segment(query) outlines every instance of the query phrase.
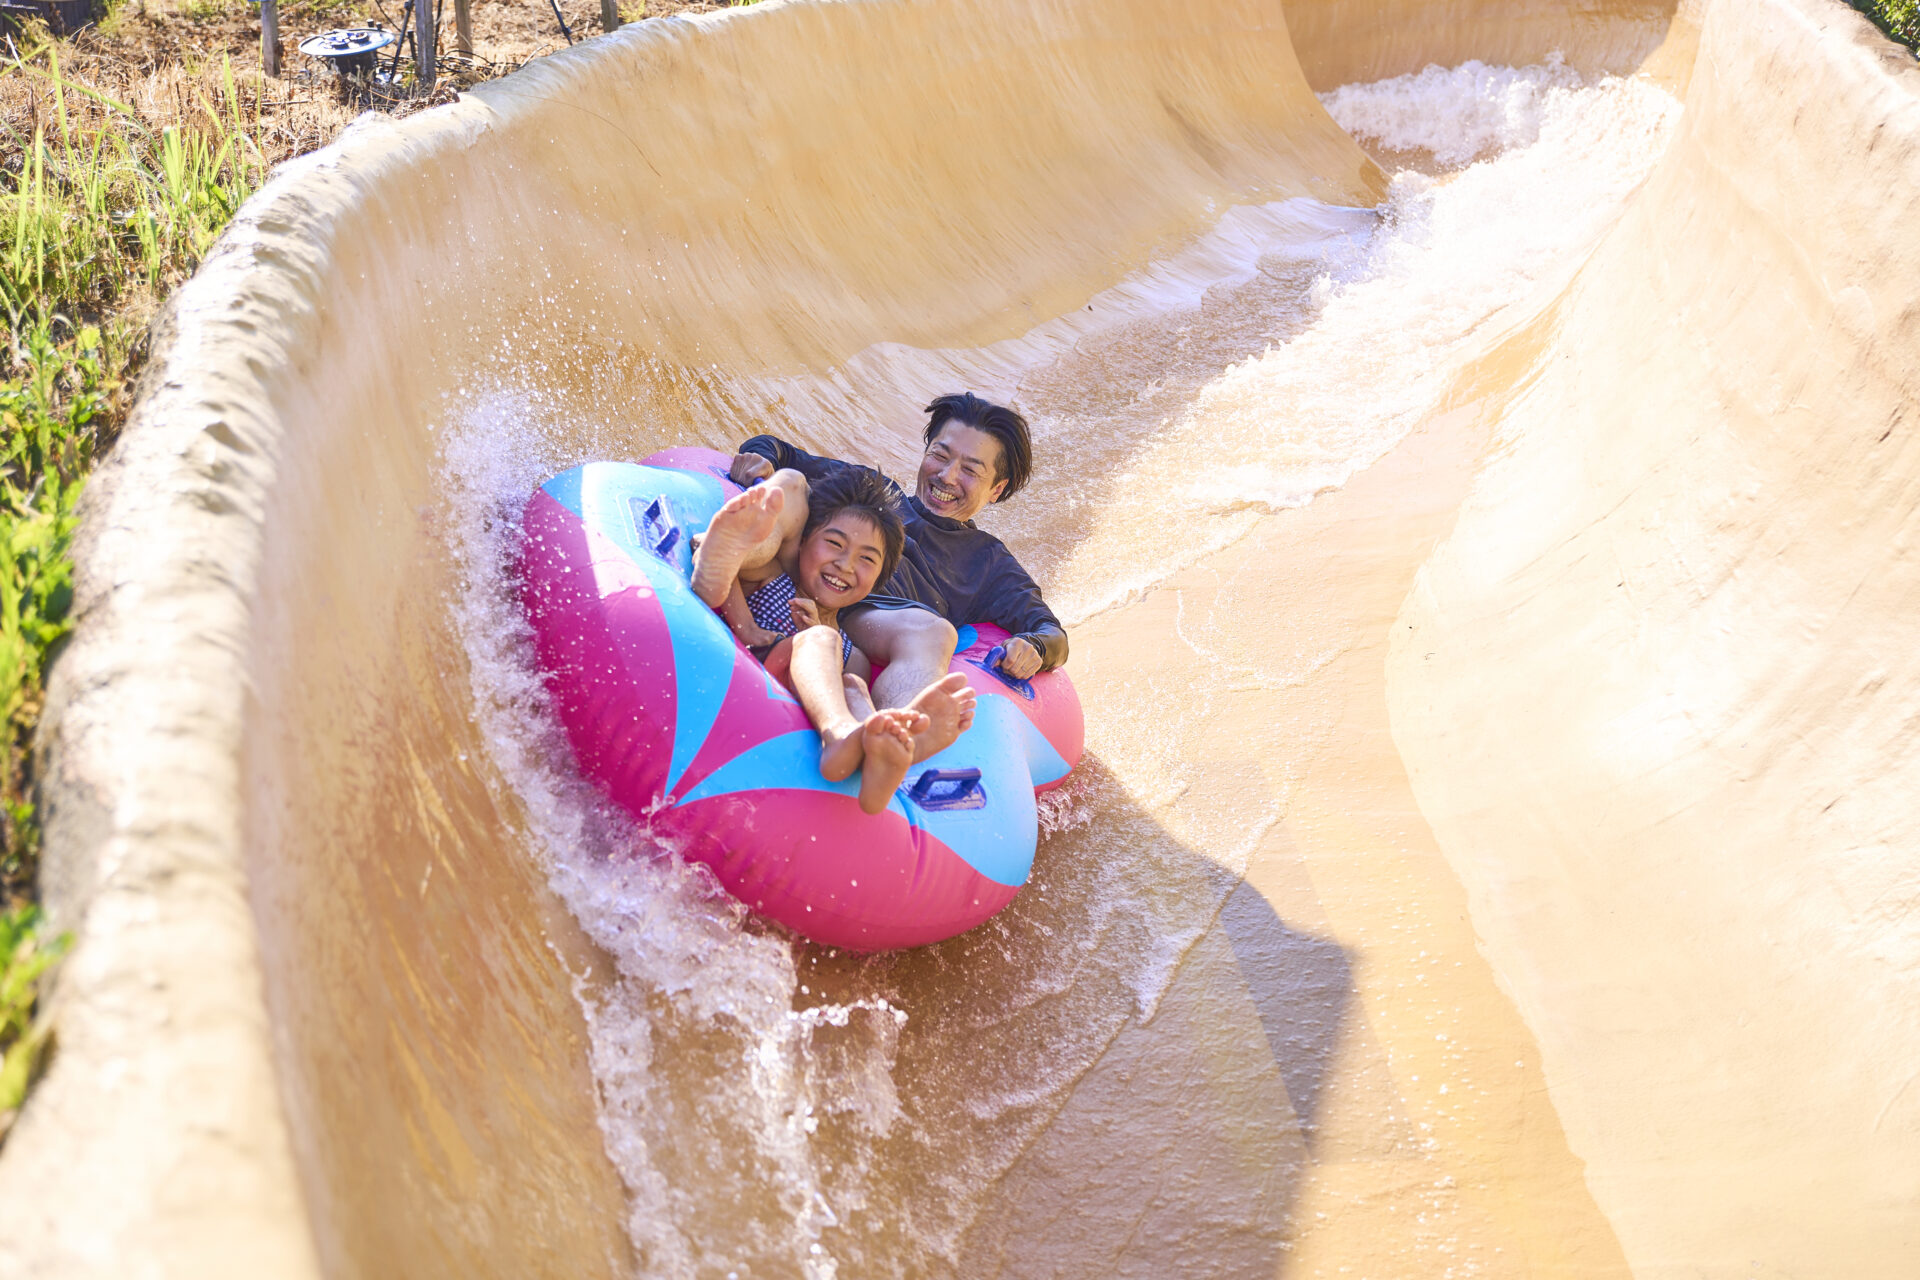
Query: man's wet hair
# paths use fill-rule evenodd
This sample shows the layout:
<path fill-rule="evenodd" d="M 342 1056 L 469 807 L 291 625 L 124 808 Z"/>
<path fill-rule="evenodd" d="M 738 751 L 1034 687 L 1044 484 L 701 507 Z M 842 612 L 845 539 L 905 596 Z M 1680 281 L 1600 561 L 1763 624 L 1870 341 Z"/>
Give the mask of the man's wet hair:
<path fill-rule="evenodd" d="M 802 533 L 803 543 L 839 513 L 850 512 L 867 518 L 879 533 L 884 557 L 875 586 L 888 582 L 903 554 L 905 535 L 904 524 L 896 487 L 878 472 L 867 468 L 850 466 L 836 470 L 810 485 L 808 496 L 809 514 Z"/>
<path fill-rule="evenodd" d="M 940 396 L 925 409 L 931 418 L 923 436 L 929 448 L 949 421 L 979 429 L 993 437 L 1000 443 L 999 478 L 1006 480 L 1006 487 L 995 501 L 1004 501 L 1023 489 L 1031 474 L 1032 454 L 1029 428 L 1025 419 L 1011 408 L 991 403 L 969 392 Z"/>

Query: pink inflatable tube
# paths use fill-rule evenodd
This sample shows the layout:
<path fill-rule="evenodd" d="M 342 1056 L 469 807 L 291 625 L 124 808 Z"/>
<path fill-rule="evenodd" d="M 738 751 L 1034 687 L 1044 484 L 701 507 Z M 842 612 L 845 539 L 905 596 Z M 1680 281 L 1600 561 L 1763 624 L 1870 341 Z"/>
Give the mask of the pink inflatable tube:
<path fill-rule="evenodd" d="M 819 942 L 859 950 L 911 947 L 946 939 L 981 923 L 1009 903 L 1028 878 L 1037 836 L 1035 793 L 1063 781 L 1082 753 L 1083 725 L 1078 698 L 1064 672 L 1013 683 L 996 671 L 989 656 L 1006 634 L 988 625 L 963 627 L 954 664 L 980 694 L 975 723 L 951 748 L 914 767 L 886 810 L 869 817 L 856 804 L 857 779 L 832 784 L 819 776 L 819 740 L 798 703 L 733 638 L 721 619 L 691 593 L 689 540 L 737 488 L 726 479 L 727 458 L 713 451 L 681 448 L 657 453 L 644 464 L 592 463 L 556 476 L 533 495 L 524 515 L 523 597 L 543 670 L 581 769 L 656 835 L 716 872 L 723 885 L 753 910 Z"/>

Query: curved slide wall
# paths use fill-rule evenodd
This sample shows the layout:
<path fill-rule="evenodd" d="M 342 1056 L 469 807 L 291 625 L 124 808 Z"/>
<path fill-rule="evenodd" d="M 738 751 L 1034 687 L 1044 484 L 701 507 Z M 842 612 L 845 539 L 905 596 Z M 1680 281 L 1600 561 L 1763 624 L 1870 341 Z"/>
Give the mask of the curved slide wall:
<path fill-rule="evenodd" d="M 0 1162 L 1 1260 L 28 1274 L 339 1275 L 594 1275 L 669 1268 L 602 1131 L 583 1009 L 618 979 L 514 837 L 525 808 L 489 757 L 455 609 L 469 568 L 450 550 L 440 442 L 476 384 L 506 384 L 549 433 L 628 444 L 727 443 L 763 426 L 904 462 L 917 384 L 832 420 L 808 415 L 807 378 L 886 343 L 960 352 L 1024 335 L 1191 240 L 1228 207 L 1300 196 L 1364 206 L 1383 182 L 1308 91 L 1474 56 L 1630 70 L 1667 34 L 1659 7 L 1601 5 L 1260 5 L 875 3 L 771 5 L 694 23 L 651 23 L 570 51 L 402 127 L 373 122 L 277 178 L 179 300 L 133 425 L 91 497 L 79 636 L 59 668 L 48 732 L 49 904 L 80 936 L 58 988 L 59 1056 Z M 1509 778 L 1539 777 L 1538 827 L 1566 821 L 1568 724 L 1505 741 L 1496 728 L 1545 724 L 1531 690 L 1510 709 L 1453 678 L 1524 663 L 1490 625 L 1461 626 L 1446 676 L 1411 667 L 1401 630 L 1460 626 L 1506 581 L 1470 555 L 1508 476 L 1537 454 L 1524 415 L 1555 367 L 1635 370 L 1539 419 L 1568 433 L 1660 385 L 1613 348 L 1601 263 L 1639 284 L 1673 269 L 1656 230 L 1696 229 L 1699 279 L 1663 296 L 1701 352 L 1718 304 L 1749 368 L 1895 387 L 1868 334 L 1903 305 L 1887 270 L 1803 358 L 1780 337 L 1815 309 L 1800 295 L 1762 292 L 1694 217 L 1700 174 L 1672 160 L 1548 318 L 1484 360 L 1454 414 L 1294 521 L 1269 520 L 1258 545 L 1293 556 L 1266 586 L 1316 603 L 1335 662 L 1299 702 L 1270 707 L 1313 785 L 1238 865 L 1222 855 L 1265 782 L 1219 762 L 1164 799 L 1117 741 L 1090 829 L 1051 841 L 1066 899 L 1114 831 L 1161 856 L 1161 898 L 1211 902 L 1169 982 L 1130 1002 L 1086 975 L 953 973 L 962 950 L 903 960 L 888 979 L 916 1011 L 893 1074 L 924 1145 L 893 1177 L 940 1185 L 937 1090 L 1034 1070 L 1024 1044 L 1085 1063 L 1041 1103 L 980 1108 L 982 1187 L 919 1271 L 1301 1275 L 1371 1258 L 1378 1273 L 1437 1274 L 1457 1247 L 1492 1274 L 1739 1273 L 1740 1218 L 1675 1227 L 1684 1182 L 1762 1168 L 1715 1143 L 1725 1129 L 1634 1136 L 1647 1104 L 1683 1117 L 1710 1078 L 1727 1113 L 1746 1102 L 1705 1046 L 1693 1072 L 1582 1073 L 1619 1061 L 1566 1002 L 1594 985 L 1559 942 L 1517 929 L 1568 885 L 1592 909 L 1591 881 L 1513 843 Z M 1840 10 L 1770 3 L 1709 14 L 1718 75 L 1696 75 L 1687 113 L 1773 161 L 1786 111 L 1742 83 L 1740 58 L 1858 56 Z M 1910 1194 L 1873 1159 L 1913 1148 L 1894 1097 L 1871 1144 L 1813 1141 L 1864 1096 L 1853 1078 L 1806 1091 L 1784 1128 L 1899 1240 L 1915 1218 Z M 1121 723 L 1203 585 L 1188 581 L 1079 628 L 1075 670 L 1108 692 L 1089 720 Z M 1439 984 L 1481 1035 L 1477 1096 L 1422 1112 L 1422 1012 L 1394 1004 L 1433 946 L 1465 975 Z M 1907 101 L 1899 81 L 1882 95 L 1824 94 L 1836 140 L 1808 153 L 1865 184 L 1856 146 Z M 1474 471 L 1480 429 L 1512 434 L 1396 629 L 1392 708 L 1378 688 L 1389 622 Z M 1033 951 L 1062 936 L 1100 956 L 1153 943 L 1038 896 L 1020 918 Z M 1823 218 L 1792 209 L 1736 224 L 1804 268 Z M 777 1221 L 792 1208 L 773 1184 L 767 1205 L 713 1196 L 706 1215 Z M 1674 1035 L 1717 1016 L 1712 991 L 1676 985 Z M 1784 1235 L 1786 1189 L 1758 1184 L 1710 1204 L 1759 1205 Z M 1086 1004 L 1112 1031 L 1090 1047 L 1055 1028 Z M 1546 865 L 1555 884 L 1500 903 L 1501 876 Z M 1642 961 L 1699 953 L 1699 930 L 1636 945 Z M 1719 951 L 1683 970 L 1739 986 L 1753 976 Z M 1848 971 L 1806 948 L 1807 992 L 1825 995 Z M 1806 37 L 1762 57 L 1750 33 L 1793 19 Z M 793 407 L 740 400 L 745 379 L 793 387 Z M 1028 1011 L 985 1036 L 968 997 Z M 846 1274 L 879 1274 L 910 1250 L 881 1243 Z M 875 1183 L 866 1194 L 934 1220 L 935 1206 Z M 1871 1274 L 1900 1255 L 1869 1243 L 1844 1274 Z M 1476 956 L 1458 884 L 1466 883 L 1493 967 Z M 1838 1039 L 1877 1022 L 1824 1002 Z M 1388 713 L 1421 800 L 1416 812 L 1388 738 Z M 1604 809 L 1557 850 L 1614 830 Z M 1421 948 L 1395 949 L 1411 901 Z M 1807 189 L 1755 176 L 1747 197 Z M 1394 856 L 1335 859 L 1379 837 Z M 704 1132 L 646 1135 L 697 1149 Z M 1803 403 L 1784 383 L 1768 414 Z"/>
<path fill-rule="evenodd" d="M 1541 1043 L 1556 1102 L 1599 1202 L 1644 1275 L 1771 1273 L 1797 1277 L 1896 1274 L 1920 1255 L 1920 1089 L 1913 1088 L 1920 1047 L 1920 753 L 1916 749 L 1914 526 L 1916 363 L 1915 161 L 1920 161 L 1920 69 L 1847 9 L 1805 0 L 1770 0 L 1707 12 L 1685 115 L 1669 154 L 1564 299 L 1538 372 L 1501 413 L 1495 450 L 1395 625 L 1390 675 L 1395 736 L 1425 812 L 1469 889 L 1477 928 Z"/>

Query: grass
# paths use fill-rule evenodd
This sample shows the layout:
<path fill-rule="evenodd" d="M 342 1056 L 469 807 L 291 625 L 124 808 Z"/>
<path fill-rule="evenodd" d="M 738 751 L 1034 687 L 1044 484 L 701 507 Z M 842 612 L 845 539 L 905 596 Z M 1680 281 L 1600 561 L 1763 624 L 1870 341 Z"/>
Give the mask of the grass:
<path fill-rule="evenodd" d="M 1920 0 L 1849 0 L 1854 6 L 1869 17 L 1891 37 L 1911 49 L 1920 50 Z"/>
<path fill-rule="evenodd" d="M 64 935 L 50 943 L 38 937 L 39 909 L 30 905 L 0 913 L 0 956 L 6 957 L 0 968 L 0 1045 L 6 1046 L 0 1053 L 0 1136 L 4 1136 L 25 1097 L 48 1035 L 48 1027 L 33 1020 L 37 980 L 67 946 Z"/>
<path fill-rule="evenodd" d="M 0 924 L 0 1129 L 23 1098 L 45 1036 L 32 1025 L 37 980 L 65 943 L 43 939 L 31 891 L 40 840 L 32 800 L 32 744 L 41 709 L 47 664 L 70 629 L 77 503 L 91 465 L 118 426 L 133 368 L 141 354 L 147 305 L 192 271 L 236 210 L 266 177 L 267 159 L 249 134 L 249 106 L 258 117 L 258 94 L 250 102 L 225 60 L 211 93 L 202 90 L 177 122 L 155 127 L 126 102 L 61 74 L 59 44 L 44 37 L 30 53 L 16 53 L 6 71 L 37 86 L 31 135 L 9 124 L 0 208 L 0 306 L 7 320 L 7 342 L 0 361 L 0 634 Z"/>
<path fill-rule="evenodd" d="M 0 708 L 6 716 L 6 753 L 0 783 L 0 888 L 18 899 L 38 844 L 30 809 L 29 747 L 38 716 L 45 664 L 69 627 L 74 509 L 91 463 L 117 430 L 132 369 L 143 353 L 144 327 L 156 300 L 193 270 L 236 210 L 264 180 L 269 162 L 248 131 L 260 100 L 248 97 L 225 60 L 211 92 L 202 91 L 177 121 L 155 127 L 124 101 L 63 76 L 56 44 L 13 58 L 11 72 L 39 80 L 51 108 L 29 136 L 10 127 L 5 135 L 7 183 L 0 187 L 0 302 L 9 330 L 0 359 L 0 544 L 8 552 L 0 569 Z"/>

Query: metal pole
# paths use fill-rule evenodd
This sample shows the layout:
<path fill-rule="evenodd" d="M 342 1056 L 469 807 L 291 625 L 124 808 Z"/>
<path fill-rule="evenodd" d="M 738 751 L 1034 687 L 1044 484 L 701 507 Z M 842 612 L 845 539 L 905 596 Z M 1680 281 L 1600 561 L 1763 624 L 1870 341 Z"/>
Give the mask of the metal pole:
<path fill-rule="evenodd" d="M 261 64 L 265 76 L 278 79 L 280 75 L 279 35 L 277 12 L 277 0 L 260 0 Z"/>
<path fill-rule="evenodd" d="M 573 45 L 574 41 L 557 0 L 548 0 L 551 6 L 561 30 L 569 45 Z"/>
<path fill-rule="evenodd" d="M 471 56 L 473 48 L 470 7 L 470 0 L 455 0 L 456 40 L 456 48 L 461 54 Z"/>
<path fill-rule="evenodd" d="M 424 92 L 430 91 L 436 79 L 434 18 L 432 5 L 423 0 L 415 5 L 415 47 L 419 89 Z"/>
<path fill-rule="evenodd" d="M 618 0 L 601 0 L 601 18 L 603 31 L 610 33 L 618 29 L 621 24 L 621 20 L 619 12 Z"/>

